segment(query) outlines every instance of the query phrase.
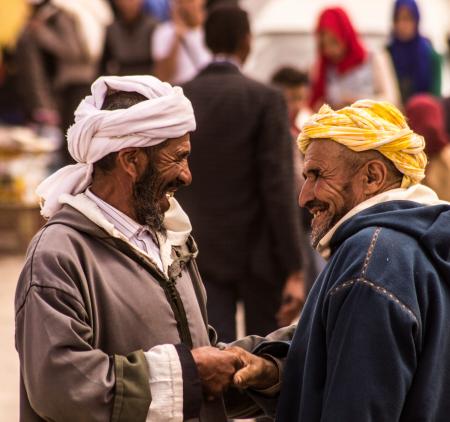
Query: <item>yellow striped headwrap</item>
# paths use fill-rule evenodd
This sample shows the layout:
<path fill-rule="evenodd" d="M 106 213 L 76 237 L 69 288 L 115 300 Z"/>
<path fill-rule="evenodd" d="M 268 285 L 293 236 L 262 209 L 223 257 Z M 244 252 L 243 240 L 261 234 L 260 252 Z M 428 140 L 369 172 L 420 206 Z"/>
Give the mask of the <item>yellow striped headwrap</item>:
<path fill-rule="evenodd" d="M 313 115 L 304 125 L 298 139 L 299 148 L 304 154 L 312 140 L 330 139 L 356 152 L 371 150 L 377 150 L 392 162 L 403 175 L 401 188 L 406 188 L 421 181 L 424 177 L 427 158 L 424 152 L 425 142 L 423 137 L 413 132 L 409 127 L 404 116 L 396 107 L 387 102 L 368 100 L 360 100 L 349 106 L 334 112 L 327 104 L 322 106 L 318 113 Z"/>

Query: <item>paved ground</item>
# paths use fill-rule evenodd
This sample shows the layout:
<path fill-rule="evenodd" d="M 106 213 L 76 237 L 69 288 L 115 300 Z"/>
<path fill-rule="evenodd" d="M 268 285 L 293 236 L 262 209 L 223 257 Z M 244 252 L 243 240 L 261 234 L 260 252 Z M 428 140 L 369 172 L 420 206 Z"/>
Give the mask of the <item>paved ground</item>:
<path fill-rule="evenodd" d="M 14 345 L 14 296 L 15 288 L 18 276 L 21 269 L 23 258 L 22 256 L 0 256 L 0 361 L 2 364 L 2 375 L 0 385 L 0 421 L 5 422 L 14 422 L 19 420 L 19 363 L 17 354 Z"/>

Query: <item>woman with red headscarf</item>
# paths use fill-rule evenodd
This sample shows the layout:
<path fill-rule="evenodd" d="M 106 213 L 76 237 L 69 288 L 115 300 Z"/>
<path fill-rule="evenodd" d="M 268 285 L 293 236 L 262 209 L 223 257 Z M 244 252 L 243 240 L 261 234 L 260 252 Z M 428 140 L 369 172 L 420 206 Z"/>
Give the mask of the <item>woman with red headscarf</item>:
<path fill-rule="evenodd" d="M 418 94 L 410 99 L 406 105 L 406 113 L 411 129 L 424 137 L 426 142 L 425 151 L 428 157 L 429 162 L 425 174 L 425 179 L 421 182 L 430 187 L 436 192 L 440 199 L 450 201 L 450 149 L 449 138 L 446 132 L 444 114 L 444 109 L 441 100 L 428 94 Z"/>
<path fill-rule="evenodd" d="M 320 15 L 316 31 L 318 42 L 318 50 L 319 58 L 313 76 L 311 105 L 316 109 L 325 102 L 334 108 L 340 108 L 350 104 L 359 99 L 365 98 L 390 101 L 389 102 L 399 105 L 399 93 L 392 64 L 386 52 L 374 53 L 368 52 L 361 41 L 345 11 L 338 7 L 325 9 Z"/>

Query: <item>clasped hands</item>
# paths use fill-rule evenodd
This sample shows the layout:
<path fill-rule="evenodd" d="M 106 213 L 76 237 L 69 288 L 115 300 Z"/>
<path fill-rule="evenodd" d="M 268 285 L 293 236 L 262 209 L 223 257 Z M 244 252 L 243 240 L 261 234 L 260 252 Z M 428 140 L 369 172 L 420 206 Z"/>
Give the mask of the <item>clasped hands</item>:
<path fill-rule="evenodd" d="M 197 348 L 192 350 L 192 355 L 197 366 L 199 376 L 202 383 L 203 392 L 207 399 L 211 400 L 219 396 L 231 386 L 242 388 L 251 388 L 261 390 L 268 388 L 276 384 L 279 378 L 279 371 L 277 366 L 272 360 L 257 356 L 250 353 L 239 347 L 231 347 L 221 350 L 217 348 L 209 346 Z"/>

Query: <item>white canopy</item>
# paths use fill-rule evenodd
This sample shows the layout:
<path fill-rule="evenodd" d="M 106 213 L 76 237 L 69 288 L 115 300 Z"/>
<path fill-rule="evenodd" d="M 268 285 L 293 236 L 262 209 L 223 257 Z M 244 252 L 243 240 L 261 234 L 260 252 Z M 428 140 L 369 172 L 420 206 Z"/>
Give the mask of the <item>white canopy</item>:
<path fill-rule="evenodd" d="M 267 81 L 275 69 L 281 65 L 288 64 L 306 69 L 310 67 L 315 56 L 315 46 L 313 34 L 319 13 L 325 8 L 332 6 L 341 6 L 347 11 L 358 31 L 371 48 L 381 48 L 388 39 L 391 27 L 394 0 L 242 0 L 241 5 L 250 11 L 252 19 L 252 28 L 255 38 L 252 53 L 247 62 L 245 68 L 246 72 L 257 79 Z M 446 48 L 445 38 L 450 31 L 450 0 L 417 0 L 421 11 L 421 32 L 431 39 L 436 49 L 440 52 L 444 52 Z"/>

